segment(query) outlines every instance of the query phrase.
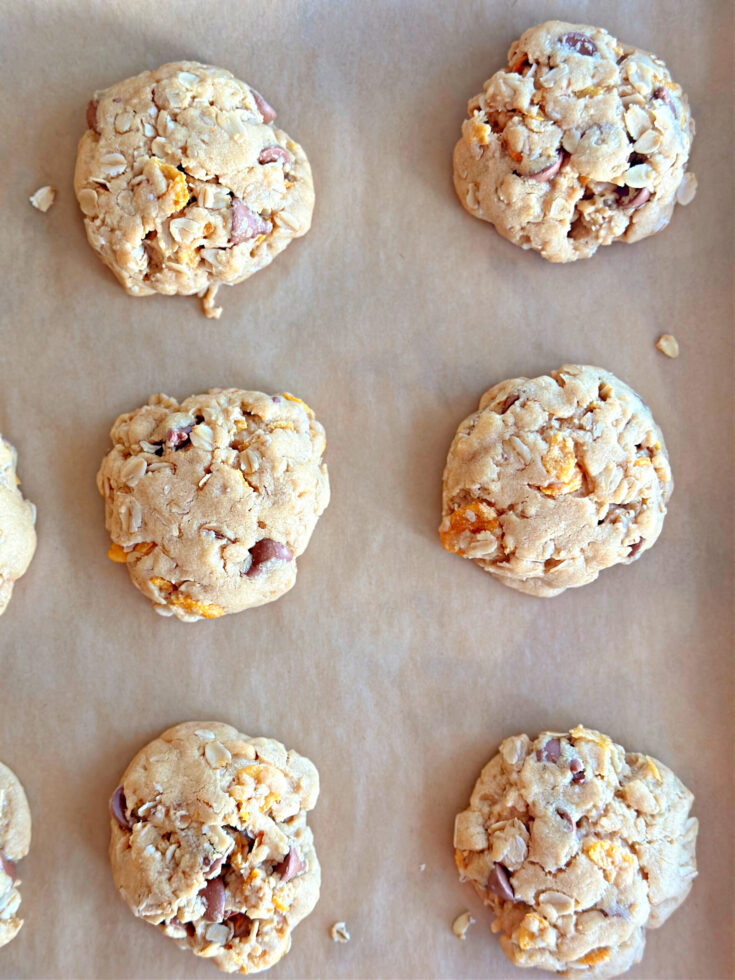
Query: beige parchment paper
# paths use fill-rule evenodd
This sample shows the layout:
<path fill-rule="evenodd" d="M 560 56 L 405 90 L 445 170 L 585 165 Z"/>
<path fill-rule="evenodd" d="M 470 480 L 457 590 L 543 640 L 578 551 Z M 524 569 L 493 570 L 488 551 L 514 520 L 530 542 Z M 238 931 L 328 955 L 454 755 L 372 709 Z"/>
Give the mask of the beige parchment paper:
<path fill-rule="evenodd" d="M 200 0 L 2 0 L 1 209 L 0 430 L 18 446 L 24 491 L 38 506 L 39 551 L 0 625 L 0 757 L 17 771 L 28 791 L 34 819 L 32 852 L 22 865 L 24 929 L 0 955 L 1 978 L 206 978 L 217 973 L 129 914 L 113 887 L 107 860 L 107 799 L 133 752 L 167 726 L 188 719 L 222 719 L 249 733 L 275 736 L 314 759 L 322 774 L 321 797 L 311 820 L 323 869 L 322 898 L 272 977 L 514 978 L 477 899 L 457 881 L 452 852 L 453 817 L 465 805 L 479 769 L 507 734 L 586 723 L 669 763 L 698 797 L 700 875 L 685 906 L 649 938 L 645 959 L 630 977 L 718 980 L 733 975 L 732 257 L 732 5 L 724 0 L 433 2 L 426 0 Z M 71 187 L 76 147 L 91 91 L 147 68 L 185 56 L 224 66 L 262 90 L 311 159 L 318 193 L 313 229 L 262 273 L 221 295 L 223 320 L 206 321 L 193 298 L 128 298 L 88 247 Z M 596 24 L 663 57 L 689 94 L 698 128 L 691 163 L 699 178 L 699 196 L 662 234 L 635 245 L 604 248 L 591 260 L 558 267 L 513 247 L 461 209 L 452 189 L 450 157 L 468 99 L 503 62 L 508 45 L 528 26 L 555 16 Z M 106 556 L 108 541 L 94 479 L 114 418 L 161 390 L 177 396 L 228 385 L 297 393 L 315 408 L 328 433 L 332 502 L 317 528 L 292 592 L 276 603 L 222 620 L 189 625 L 159 618 Z M 441 472 L 452 433 L 486 387 L 509 376 L 541 374 L 568 361 L 601 364 L 629 382 L 651 406 L 669 445 L 676 486 L 662 537 L 637 565 L 605 571 L 596 583 L 551 600 L 535 600 L 504 588 L 437 544 Z M 46 182 L 58 187 L 57 203 L 44 216 L 26 198 Z M 450 931 L 452 919 L 467 907 L 478 920 L 462 944 Z M 665 330 L 678 336 L 682 356 L 668 361 L 653 345 Z M 331 942 L 328 927 L 344 918 L 353 938 L 346 946 Z"/>

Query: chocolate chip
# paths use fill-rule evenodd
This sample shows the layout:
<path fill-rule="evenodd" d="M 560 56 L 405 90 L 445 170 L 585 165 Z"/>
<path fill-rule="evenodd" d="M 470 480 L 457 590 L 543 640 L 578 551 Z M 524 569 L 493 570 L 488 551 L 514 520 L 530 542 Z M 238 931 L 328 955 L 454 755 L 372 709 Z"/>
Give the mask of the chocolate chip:
<path fill-rule="evenodd" d="M 189 425 L 179 429 L 169 429 L 166 435 L 165 442 L 168 447 L 175 449 L 180 449 L 190 441 L 190 434 L 194 425 Z"/>
<path fill-rule="evenodd" d="M 112 795 L 109 802 L 109 810 L 111 815 L 123 830 L 131 830 L 131 825 L 126 814 L 127 807 L 123 787 L 119 786 Z"/>
<path fill-rule="evenodd" d="M 625 186 L 618 189 L 619 198 L 618 199 L 618 207 L 625 209 L 635 209 L 641 206 L 647 202 L 651 196 L 651 192 L 646 188 L 635 189 Z"/>
<path fill-rule="evenodd" d="M 570 762 L 570 771 L 572 774 L 572 783 L 581 783 L 585 781 L 586 777 L 582 761 L 575 757 Z"/>
<path fill-rule="evenodd" d="M 281 160 L 285 166 L 291 162 L 291 154 L 285 149 L 277 145 L 272 145 L 264 148 L 260 153 L 258 157 L 258 162 L 263 165 Z"/>
<path fill-rule="evenodd" d="M 274 872 L 280 876 L 283 884 L 304 872 L 307 866 L 295 848 L 291 847 L 285 859 L 274 868 Z"/>
<path fill-rule="evenodd" d="M 559 42 L 564 45 L 573 49 L 582 55 L 589 56 L 596 54 L 598 50 L 596 45 L 590 37 L 580 32 L 568 32 L 559 38 Z"/>
<path fill-rule="evenodd" d="M 95 99 L 89 101 L 86 111 L 86 123 L 88 128 L 98 133 L 97 124 L 97 111 L 98 103 Z"/>
<path fill-rule="evenodd" d="M 288 562 L 293 559 L 293 553 L 286 545 L 268 538 L 263 538 L 254 544 L 250 551 L 252 562 L 246 573 L 247 577 L 252 577 L 260 573 L 261 567 L 263 564 L 273 559 Z"/>
<path fill-rule="evenodd" d="M 628 555 L 629 559 L 637 556 L 642 547 L 646 540 L 642 537 L 631 546 Z"/>
<path fill-rule="evenodd" d="M 239 198 L 233 196 L 232 205 L 230 243 L 239 244 L 254 239 L 260 235 L 269 233 L 273 226 L 270 221 L 266 221 L 258 214 L 245 205 Z"/>
<path fill-rule="evenodd" d="M 0 851 L 0 865 L 7 876 L 8 875 L 13 881 L 17 881 L 17 872 L 15 864 Z"/>
<path fill-rule="evenodd" d="M 209 879 L 213 878 L 220 873 L 224 860 L 224 856 L 218 856 L 205 870 L 205 876 Z"/>
<path fill-rule="evenodd" d="M 559 760 L 561 753 L 561 747 L 559 738 L 552 738 L 546 742 L 542 748 L 536 750 L 536 757 L 538 761 L 545 761 L 555 763 Z"/>
<path fill-rule="evenodd" d="M 504 900 L 514 902 L 515 898 L 514 893 L 509 878 L 507 869 L 501 864 L 496 862 L 490 872 L 487 882 L 487 887 L 489 891 Z"/>
<path fill-rule="evenodd" d="M 545 182 L 549 181 L 558 173 L 561 168 L 564 158 L 562 151 L 558 151 L 556 160 L 541 170 L 533 174 L 527 175 L 528 179 L 538 182 Z"/>
<path fill-rule="evenodd" d="M 515 404 L 520 398 L 520 394 L 516 393 L 507 397 L 500 406 L 498 410 L 498 414 L 505 414 L 511 406 Z"/>
<path fill-rule="evenodd" d="M 203 898 L 205 906 L 204 917 L 206 921 L 215 922 L 221 922 L 224 917 L 225 893 L 224 883 L 221 877 L 211 879 L 198 894 Z"/>
<path fill-rule="evenodd" d="M 230 920 L 233 927 L 233 938 L 241 938 L 249 936 L 253 926 L 253 922 L 245 915 L 240 913 L 235 913 Z"/>
<path fill-rule="evenodd" d="M 257 90 L 251 88 L 251 91 L 259 111 L 263 117 L 263 120 L 266 124 L 272 122 L 276 117 L 276 112 L 273 108 L 263 97 Z"/>

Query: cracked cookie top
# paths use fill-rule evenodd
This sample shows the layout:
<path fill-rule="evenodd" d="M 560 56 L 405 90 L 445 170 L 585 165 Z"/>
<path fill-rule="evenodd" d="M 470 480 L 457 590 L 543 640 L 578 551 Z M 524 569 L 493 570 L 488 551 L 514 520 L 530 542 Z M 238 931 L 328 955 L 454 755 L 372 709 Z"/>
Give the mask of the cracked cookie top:
<path fill-rule="evenodd" d="M 28 854 L 31 840 L 31 817 L 26 795 L 18 778 L 8 767 L 0 762 L 0 947 L 11 941 L 23 925 L 23 921 L 19 916 L 21 897 L 19 889 L 20 883 L 15 862 L 19 861 Z"/>
<path fill-rule="evenodd" d="M 295 238 L 308 232 L 315 200 L 310 165 L 301 147 L 273 125 L 276 113 L 258 92 L 223 69 L 188 61 L 167 64 L 121 82 L 95 94 L 87 109 L 87 130 L 79 144 L 74 183 L 89 242 L 131 295 L 200 293 L 207 316 L 218 317 L 222 310 L 213 304 L 218 285 L 238 283 L 265 266 Z"/>
<path fill-rule="evenodd" d="M 216 722 L 189 722 L 172 727 L 140 751 L 131 762 L 110 801 L 111 823 L 110 856 L 115 883 L 133 913 L 151 923 L 197 955 L 210 958 L 224 972 L 254 973 L 272 966 L 290 949 L 292 929 L 313 909 L 319 896 L 320 869 L 305 813 L 315 806 L 319 790 L 318 772 L 311 762 L 273 739 L 247 737 L 229 725 Z"/>
<path fill-rule="evenodd" d="M 694 798 L 672 771 L 649 756 L 627 752 L 604 734 L 578 726 L 569 733 L 544 732 L 534 741 L 524 734 L 503 740 L 496 756 L 483 769 L 473 791 L 469 807 L 456 817 L 454 836 L 455 857 L 461 880 L 469 881 L 496 918 L 492 926 L 508 959 L 520 966 L 534 966 L 568 977 L 586 976 L 601 979 L 622 973 L 642 957 L 646 927 L 659 927 L 686 898 L 696 874 L 695 849 L 698 821 L 688 815 Z"/>
<path fill-rule="evenodd" d="M 461 423 L 451 445 L 443 477 L 443 516 L 439 531 L 443 548 L 472 560 L 507 585 L 533 595 L 550 596 L 594 580 L 602 569 L 621 562 L 629 563 L 654 544 L 661 531 L 673 482 L 663 437 L 648 408 L 633 390 L 609 372 L 593 366 L 567 365 L 547 376 L 507 380 L 489 389 L 481 399 L 479 409 Z"/>
<path fill-rule="evenodd" d="M 22 497 L 16 472 L 17 454 L 13 446 L 0 436 L 0 615 L 4 612 L 10 600 L 15 581 L 26 572 L 36 550 L 36 534 L 35 529 L 36 507 Z"/>
<path fill-rule="evenodd" d="M 326 441 L 324 430 L 306 403 L 288 393 L 273 396 L 234 389 L 215 389 L 179 402 L 165 395 L 153 395 L 148 405 L 118 417 L 110 433 L 114 448 L 105 456 L 96 481 L 105 500 L 106 524 L 113 543 L 108 554 L 112 560 L 126 565 L 132 582 L 151 600 L 157 612 L 185 620 L 210 619 L 272 601 L 288 591 L 296 581 L 296 558 L 304 552 L 317 521 L 329 502 L 329 480 L 323 457 Z"/>
<path fill-rule="evenodd" d="M 618 240 L 633 242 L 659 231 L 669 222 L 676 203 L 690 203 L 697 187 L 694 175 L 685 171 L 695 129 L 685 94 L 659 58 L 618 41 L 602 28 L 551 21 L 526 31 L 509 49 L 507 67 L 495 73 L 468 105 L 468 118 L 462 123 L 462 136 L 454 150 L 454 184 L 461 202 L 470 213 L 492 223 L 502 235 L 521 247 L 538 251 L 548 260 L 564 262 L 591 256 L 599 246 Z"/>

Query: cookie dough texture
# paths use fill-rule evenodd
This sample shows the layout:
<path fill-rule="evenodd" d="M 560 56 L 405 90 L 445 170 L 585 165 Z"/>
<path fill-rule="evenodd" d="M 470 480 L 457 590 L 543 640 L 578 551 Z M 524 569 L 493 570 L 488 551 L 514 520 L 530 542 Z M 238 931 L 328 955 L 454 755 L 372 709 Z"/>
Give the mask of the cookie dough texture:
<path fill-rule="evenodd" d="M 509 49 L 507 67 L 495 73 L 485 84 L 482 92 L 470 100 L 460 139 L 454 150 L 454 183 L 460 201 L 470 214 L 492 223 L 502 236 L 525 249 L 533 249 L 552 262 L 566 262 L 591 256 L 599 247 L 616 241 L 635 242 L 667 226 L 676 203 L 689 204 L 696 190 L 696 179 L 686 168 L 695 129 L 686 96 L 660 58 L 622 43 L 601 28 L 551 21 L 526 31 Z"/>
<path fill-rule="evenodd" d="M 213 305 L 218 285 L 239 283 L 265 266 L 295 238 L 308 232 L 315 201 L 310 165 L 302 148 L 273 124 L 276 113 L 258 92 L 225 70 L 196 62 L 176 62 L 148 71 L 96 93 L 87 110 L 87 130 L 79 144 L 74 183 L 89 243 L 130 294 L 200 294 L 206 315 L 217 317 L 221 310 Z"/>
<path fill-rule="evenodd" d="M 112 799 L 110 856 L 114 880 L 130 910 L 197 955 L 210 958 L 224 972 L 254 973 L 272 966 L 290 949 L 292 929 L 313 909 L 319 896 L 320 868 L 305 813 L 314 807 L 319 791 L 318 772 L 310 761 L 271 739 L 250 737 L 225 724 L 214 722 L 189 722 L 172 727 L 140 751 L 128 767 Z"/>
<path fill-rule="evenodd" d="M 506 739 L 482 771 L 472 793 L 469 807 L 456 817 L 454 838 L 455 856 L 461 880 L 469 881 L 496 918 L 492 926 L 508 959 L 520 966 L 537 967 L 571 977 L 609 978 L 620 974 L 642 958 L 646 928 L 658 928 L 685 899 L 696 875 L 695 847 L 698 823 L 689 813 L 694 797 L 668 767 L 645 755 L 629 753 L 601 733 L 579 726 L 568 733 L 543 733 L 534 742 L 524 734 Z"/>
<path fill-rule="evenodd" d="M 10 600 L 14 584 L 27 570 L 35 552 L 37 535 L 35 531 L 36 507 L 24 499 L 19 488 L 19 481 L 16 474 L 17 458 L 16 449 L 0 436 L 0 615 L 4 612 Z"/>
<path fill-rule="evenodd" d="M 96 481 L 105 500 L 106 525 L 113 542 L 108 557 L 126 565 L 132 582 L 152 601 L 157 612 L 189 621 L 214 618 L 275 600 L 294 586 L 297 570 L 296 558 L 305 551 L 318 518 L 329 502 L 329 480 L 323 457 L 326 443 L 324 429 L 306 404 L 291 394 L 272 395 L 234 389 L 215 389 L 179 402 L 163 394 L 153 395 L 146 406 L 118 417 L 111 431 L 113 448 L 104 459 Z"/>
<path fill-rule="evenodd" d="M 591 366 L 567 365 L 545 377 L 511 379 L 489 389 L 481 399 L 479 409 L 462 422 L 451 445 L 443 477 L 443 515 L 439 535 L 444 548 L 473 561 L 508 586 L 536 596 L 555 596 L 565 589 L 592 582 L 602 570 L 618 563 L 630 563 L 652 546 L 660 534 L 673 482 L 663 437 L 644 402 L 632 389 L 607 371 Z"/>
<path fill-rule="evenodd" d="M 23 921 L 18 914 L 21 901 L 17 871 L 15 863 L 28 855 L 31 839 L 31 817 L 26 795 L 16 775 L 4 764 L 0 763 L 0 947 L 10 942 L 22 927 Z"/>

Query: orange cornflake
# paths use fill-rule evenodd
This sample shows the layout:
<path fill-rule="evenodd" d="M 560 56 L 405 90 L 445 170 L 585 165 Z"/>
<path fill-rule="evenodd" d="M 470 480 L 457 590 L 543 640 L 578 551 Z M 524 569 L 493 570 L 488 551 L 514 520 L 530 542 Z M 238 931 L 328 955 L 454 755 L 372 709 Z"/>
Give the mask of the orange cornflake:
<path fill-rule="evenodd" d="M 136 544 L 133 550 L 137 553 L 143 555 L 148 555 L 153 551 L 155 547 L 155 543 L 151 542 L 141 542 Z"/>
<path fill-rule="evenodd" d="M 576 964 L 587 966 L 597 965 L 606 961 L 610 958 L 610 952 L 609 948 L 599 948 L 591 951 L 583 957 L 575 961 Z"/>
<path fill-rule="evenodd" d="M 287 392 L 283 392 L 282 395 L 285 399 L 293 402 L 302 406 L 310 417 L 314 418 L 314 413 L 312 409 L 304 401 L 297 397 Z"/>
<path fill-rule="evenodd" d="M 110 560 L 116 563 L 120 563 L 125 564 L 127 561 L 127 554 L 121 546 L 115 543 L 112 543 L 107 551 L 107 555 Z"/>
<path fill-rule="evenodd" d="M 212 619 L 220 617 L 224 614 L 224 609 L 217 604 L 212 603 L 208 604 L 201 601 L 180 593 L 175 593 L 169 597 L 168 604 L 183 609 L 188 612 L 206 619 Z"/>
<path fill-rule="evenodd" d="M 152 157 L 152 162 L 158 167 L 168 183 L 166 194 L 171 194 L 171 202 L 172 213 L 181 209 L 187 202 L 189 198 L 189 189 L 187 184 L 185 175 L 175 167 L 163 161 L 156 157 Z"/>
<path fill-rule="evenodd" d="M 208 619 L 218 618 L 224 614 L 224 609 L 215 603 L 208 604 L 187 595 L 177 592 L 173 583 L 161 577 L 153 577 L 149 582 L 167 597 L 165 602 L 170 606 L 174 606 L 192 614 Z"/>
<path fill-rule="evenodd" d="M 481 501 L 477 501 L 459 508 L 451 513 L 442 523 L 440 530 L 440 541 L 445 550 L 458 554 L 464 554 L 465 550 L 459 542 L 459 538 L 466 533 L 477 534 L 484 532 L 494 532 L 500 525 L 494 509 L 489 505 Z"/>
<path fill-rule="evenodd" d="M 538 488 L 545 495 L 554 497 L 577 491 L 582 485 L 582 473 L 577 464 L 574 449 L 574 444 L 571 438 L 556 431 L 551 438 L 548 449 L 542 458 L 542 463 L 545 469 L 554 479 L 554 483 Z"/>
<path fill-rule="evenodd" d="M 276 897 L 274 895 L 273 900 L 273 904 L 276 909 L 280 911 L 284 912 L 288 909 L 288 905 L 282 902 Z"/>
<path fill-rule="evenodd" d="M 632 854 L 610 841 L 602 840 L 595 841 L 586 842 L 583 849 L 591 861 L 601 869 L 607 881 L 611 882 L 619 871 L 628 871 L 635 865 L 635 859 Z"/>

